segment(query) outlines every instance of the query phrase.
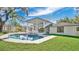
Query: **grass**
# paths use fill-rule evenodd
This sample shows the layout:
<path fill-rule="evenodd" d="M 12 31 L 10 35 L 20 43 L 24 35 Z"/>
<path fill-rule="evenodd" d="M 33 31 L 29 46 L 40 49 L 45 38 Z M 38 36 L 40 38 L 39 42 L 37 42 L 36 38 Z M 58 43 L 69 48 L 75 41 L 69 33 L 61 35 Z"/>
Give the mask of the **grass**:
<path fill-rule="evenodd" d="M 6 34 L 8 32 L 0 32 L 0 35 Z"/>
<path fill-rule="evenodd" d="M 74 37 L 66 36 L 60 35 L 62 36 L 56 35 L 57 37 L 49 40 L 40 44 L 27 44 L 13 43 L 5 42 L 1 40 L 0 43 L 0 51 L 79 51 L 79 40 L 78 36 L 77 38 L 73 36 Z"/>

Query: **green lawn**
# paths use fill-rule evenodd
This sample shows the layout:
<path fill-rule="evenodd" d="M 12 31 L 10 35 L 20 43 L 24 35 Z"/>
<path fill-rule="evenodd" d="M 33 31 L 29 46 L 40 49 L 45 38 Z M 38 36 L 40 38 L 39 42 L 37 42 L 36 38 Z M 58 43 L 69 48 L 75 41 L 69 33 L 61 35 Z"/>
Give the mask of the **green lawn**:
<path fill-rule="evenodd" d="M 59 36 L 55 38 L 54 38 L 42 43 L 37 45 L 35 44 L 27 44 L 13 43 L 5 42 L 0 40 L 0 51 L 4 50 L 5 51 L 79 51 L 79 38 L 77 37 L 72 37 L 68 36 L 70 37 L 66 36 Z"/>
<path fill-rule="evenodd" d="M 0 35 L 6 34 L 8 32 L 0 32 Z"/>

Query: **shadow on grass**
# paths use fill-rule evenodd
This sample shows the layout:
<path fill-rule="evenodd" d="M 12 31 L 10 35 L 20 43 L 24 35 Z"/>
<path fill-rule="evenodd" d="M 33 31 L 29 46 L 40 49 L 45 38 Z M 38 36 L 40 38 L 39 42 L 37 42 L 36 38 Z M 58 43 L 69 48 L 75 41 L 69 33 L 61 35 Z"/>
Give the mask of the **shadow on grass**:
<path fill-rule="evenodd" d="M 69 37 L 75 38 L 79 38 L 79 36 L 68 35 L 58 34 L 46 34 L 49 35 L 53 35 L 58 36 Z"/>
<path fill-rule="evenodd" d="M 7 32 L 0 32 L 0 34 L 5 34 L 9 32 Z"/>

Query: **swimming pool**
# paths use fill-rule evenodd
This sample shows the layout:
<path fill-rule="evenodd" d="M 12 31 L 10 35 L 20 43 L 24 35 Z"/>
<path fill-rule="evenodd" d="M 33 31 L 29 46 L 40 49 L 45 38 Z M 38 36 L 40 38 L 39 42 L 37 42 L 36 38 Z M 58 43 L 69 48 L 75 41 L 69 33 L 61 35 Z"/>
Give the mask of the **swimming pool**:
<path fill-rule="evenodd" d="M 25 43 L 28 44 L 26 43 L 31 44 L 39 44 L 46 41 L 51 39 L 57 36 L 51 36 L 40 34 L 32 34 L 20 33 L 10 33 L 0 36 L 0 40 L 1 39 L 4 41 L 8 42 L 21 43 Z"/>
<path fill-rule="evenodd" d="M 13 39 L 20 40 L 28 40 L 32 41 L 37 40 L 45 37 L 43 36 L 42 36 L 35 34 L 12 34 L 8 36 L 9 39 Z"/>

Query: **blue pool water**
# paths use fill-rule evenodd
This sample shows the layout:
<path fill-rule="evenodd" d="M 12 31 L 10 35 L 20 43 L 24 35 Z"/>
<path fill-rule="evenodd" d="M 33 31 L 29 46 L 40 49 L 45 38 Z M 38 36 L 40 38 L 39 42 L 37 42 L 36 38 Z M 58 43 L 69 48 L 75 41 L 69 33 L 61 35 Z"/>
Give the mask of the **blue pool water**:
<path fill-rule="evenodd" d="M 37 40 L 43 38 L 43 36 L 35 35 L 33 35 L 29 34 L 31 35 L 23 34 L 11 34 L 11 36 L 10 34 L 8 38 L 16 39 L 19 40 L 17 39 L 22 40 Z"/>

